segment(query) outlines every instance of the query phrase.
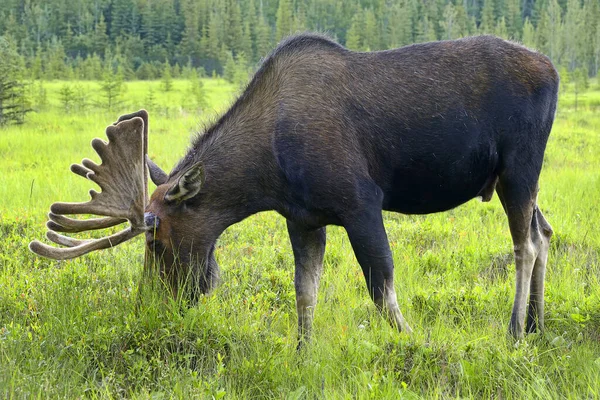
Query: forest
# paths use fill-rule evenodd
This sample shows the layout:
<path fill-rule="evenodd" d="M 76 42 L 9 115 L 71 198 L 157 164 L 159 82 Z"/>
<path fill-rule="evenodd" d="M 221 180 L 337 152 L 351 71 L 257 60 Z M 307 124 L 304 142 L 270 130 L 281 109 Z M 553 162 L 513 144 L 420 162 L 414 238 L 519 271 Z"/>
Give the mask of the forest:
<path fill-rule="evenodd" d="M 581 75 L 595 77 L 600 67 L 600 0 L 307 0 L 3 0 L 0 4 L 0 33 L 19 57 L 15 60 L 22 78 L 95 80 L 102 78 L 103 70 L 108 67 L 121 74 L 126 79 L 159 79 L 168 63 L 175 78 L 186 67 L 201 68 L 209 75 L 223 75 L 229 64 L 250 71 L 284 37 L 292 33 L 308 30 L 326 33 L 351 49 L 365 51 L 391 48 L 418 42 L 456 38 L 470 35 L 491 34 L 520 42 L 549 56 L 561 70 L 561 75 L 575 71 Z"/>

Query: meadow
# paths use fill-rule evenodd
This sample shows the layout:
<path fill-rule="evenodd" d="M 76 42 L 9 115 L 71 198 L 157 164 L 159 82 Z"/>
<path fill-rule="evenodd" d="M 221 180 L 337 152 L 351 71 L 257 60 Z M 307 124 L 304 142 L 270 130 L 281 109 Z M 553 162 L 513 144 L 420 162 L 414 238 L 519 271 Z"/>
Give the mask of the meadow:
<path fill-rule="evenodd" d="M 187 81 L 175 81 L 172 92 L 162 93 L 159 82 L 128 82 L 123 105 L 109 113 L 92 108 L 78 112 L 65 112 L 58 98 L 63 82 L 45 82 L 48 100 L 44 109 L 29 115 L 24 125 L 0 129 L 0 397 L 11 399 L 36 398 L 253 398 L 311 399 L 332 398 L 380 399 L 385 398 L 600 398 L 600 172 L 600 88 L 596 82 L 575 101 L 573 93 L 561 95 L 556 121 L 548 144 L 540 184 L 539 205 L 554 229 L 546 280 L 546 330 L 516 341 L 506 334 L 514 292 L 514 261 L 506 217 L 496 195 L 489 204 L 474 200 L 449 212 L 426 216 L 384 215 L 396 267 L 396 288 L 401 309 L 414 330 L 413 335 L 398 334 L 379 316 L 367 293 L 362 274 L 343 228 L 329 227 L 324 273 L 320 289 L 312 342 L 301 351 L 296 352 L 296 317 L 293 278 L 294 262 L 283 218 L 272 212 L 258 214 L 228 229 L 218 242 L 217 259 L 223 271 L 223 284 L 190 310 L 156 292 L 143 290 L 139 310 L 135 309 L 143 260 L 143 240 L 139 237 L 126 244 L 69 261 L 56 262 L 36 257 L 26 248 L 30 240 L 43 237 L 46 212 L 53 201 L 85 201 L 90 184 L 67 170 L 71 163 L 96 156 L 89 144 L 93 137 L 104 137 L 104 129 L 121 114 L 142 109 L 152 86 L 157 104 L 150 111 L 150 156 L 167 171 L 183 155 L 191 137 L 230 104 L 237 90 L 223 80 L 205 79 L 204 86 L 209 107 L 199 114 L 178 106 L 185 101 Z M 99 95 L 99 82 L 79 82 L 91 99 Z"/>

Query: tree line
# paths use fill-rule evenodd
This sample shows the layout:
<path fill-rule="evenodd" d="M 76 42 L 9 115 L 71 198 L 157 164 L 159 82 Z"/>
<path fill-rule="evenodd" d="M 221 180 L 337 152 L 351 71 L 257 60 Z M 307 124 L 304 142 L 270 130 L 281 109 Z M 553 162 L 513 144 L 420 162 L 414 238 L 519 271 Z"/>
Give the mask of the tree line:
<path fill-rule="evenodd" d="M 309 30 L 326 32 L 353 50 L 378 50 L 419 42 L 453 38 L 486 33 L 521 42 L 546 54 L 566 71 L 583 70 L 587 76 L 596 76 L 600 67 L 600 0 L 77 0 L 3 0 L 0 4 L 0 33 L 17 51 L 22 71 L 34 79 L 101 79 L 107 67 L 118 71 L 127 79 L 155 79 L 162 75 L 165 63 L 169 64 L 173 77 L 183 73 L 184 68 L 202 68 L 207 74 L 236 76 L 235 67 L 243 69 L 254 65 L 271 50 L 282 37 L 294 32 Z"/>

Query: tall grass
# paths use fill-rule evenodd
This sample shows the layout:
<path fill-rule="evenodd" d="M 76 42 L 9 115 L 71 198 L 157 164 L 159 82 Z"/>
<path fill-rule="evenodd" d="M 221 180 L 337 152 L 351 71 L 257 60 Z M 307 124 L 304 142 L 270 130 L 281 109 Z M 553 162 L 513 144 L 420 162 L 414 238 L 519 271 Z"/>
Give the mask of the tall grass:
<path fill-rule="evenodd" d="M 283 218 L 273 213 L 258 214 L 227 230 L 218 243 L 217 259 L 223 270 L 223 284 L 192 309 L 184 309 L 157 290 L 140 290 L 142 239 L 71 261 L 55 262 L 36 257 L 27 250 L 28 241 L 43 236 L 45 215 L 51 201 L 85 201 L 90 184 L 68 172 L 68 164 L 94 155 L 88 141 L 103 136 L 104 127 L 115 120 L 120 112 L 64 114 L 55 98 L 61 83 L 48 84 L 49 109 L 29 117 L 26 125 L 0 130 L 0 396 L 8 398 L 66 397 L 117 398 L 446 398 L 450 397 L 501 398 L 595 398 L 600 396 L 600 238 L 598 227 L 600 184 L 600 115 L 594 101 L 600 101 L 600 91 L 586 92 L 589 103 L 574 110 L 571 95 L 564 95 L 548 146 L 540 184 L 539 204 L 555 230 L 548 263 L 547 284 L 547 331 L 516 342 L 506 334 L 514 292 L 514 262 L 506 218 L 496 197 L 489 203 L 470 202 L 449 212 L 426 216 L 384 215 L 396 267 L 396 288 L 402 310 L 416 332 L 411 336 L 396 333 L 378 314 L 367 295 L 366 286 L 343 228 L 329 227 L 324 276 L 320 288 L 312 344 L 296 353 L 296 322 L 292 255 Z M 197 116 L 176 109 L 151 113 L 150 153 L 166 170 L 184 153 L 192 131 L 200 129 L 206 115 Z M 156 82 L 129 83 L 125 113 L 142 108 L 148 85 L 156 85 L 156 98 L 167 108 L 184 92 L 184 82 L 176 83 L 176 91 L 163 97 Z M 234 90 L 223 81 L 206 81 L 211 108 L 223 111 Z M 135 311 L 139 291 L 140 309 Z"/>

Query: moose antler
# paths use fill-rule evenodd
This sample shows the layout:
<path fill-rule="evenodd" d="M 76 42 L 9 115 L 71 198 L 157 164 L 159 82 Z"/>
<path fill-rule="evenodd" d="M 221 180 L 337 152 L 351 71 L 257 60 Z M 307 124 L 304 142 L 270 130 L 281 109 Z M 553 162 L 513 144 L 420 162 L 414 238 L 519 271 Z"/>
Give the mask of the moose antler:
<path fill-rule="evenodd" d="M 90 143 L 103 162 L 99 165 L 88 159 L 84 159 L 81 164 L 71 164 L 71 171 L 96 183 L 103 190 L 99 193 L 90 189 L 91 200 L 84 203 L 68 203 L 58 202 L 51 205 L 46 236 L 49 240 L 67 248 L 59 248 L 47 245 L 35 240 L 30 243 L 29 249 L 38 255 L 57 260 L 74 258 L 96 250 L 112 247 L 132 238 L 145 231 L 144 212 L 147 200 L 147 168 L 145 160 L 148 143 L 148 114 L 144 109 L 135 113 L 121 116 L 117 123 L 107 127 L 106 132 L 108 143 L 96 138 Z M 126 222 L 130 223 L 129 227 L 115 234 L 98 239 L 79 240 L 58 234 L 57 232 L 80 232 L 106 228 Z M 93 214 L 103 217 L 91 219 L 76 219 L 64 216 L 66 214 Z"/>

